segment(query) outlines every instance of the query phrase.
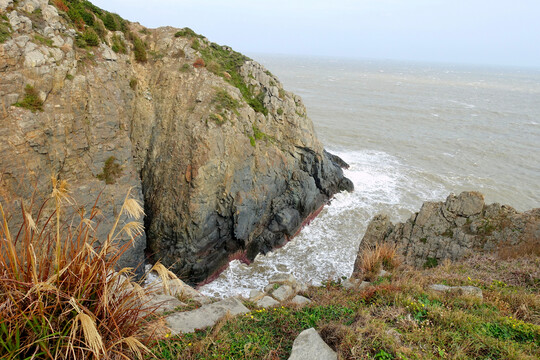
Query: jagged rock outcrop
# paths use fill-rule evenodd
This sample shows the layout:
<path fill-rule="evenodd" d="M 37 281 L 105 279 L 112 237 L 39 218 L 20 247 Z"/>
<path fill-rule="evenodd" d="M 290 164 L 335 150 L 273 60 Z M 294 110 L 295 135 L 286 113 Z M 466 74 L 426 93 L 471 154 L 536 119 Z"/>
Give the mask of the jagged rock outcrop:
<path fill-rule="evenodd" d="M 72 193 L 81 207 L 90 208 L 100 193 L 101 233 L 106 233 L 128 190 L 145 205 L 145 233 L 126 254 L 120 265 L 135 266 L 144 260 L 144 250 L 153 259 L 159 259 L 176 273 L 194 283 L 199 283 L 226 266 L 233 257 L 247 261 L 284 243 L 297 233 L 305 219 L 314 214 L 339 190 L 352 190 L 352 183 L 343 176 L 341 159 L 325 152 L 315 135 L 312 123 L 300 98 L 284 90 L 278 79 L 259 64 L 225 47 L 214 44 L 190 31 L 167 27 L 150 30 L 112 15 L 85 3 L 76 9 L 91 26 L 45 1 L 29 1 L 0 3 L 1 21 L 9 22 L 9 36 L 0 46 L 0 149 L 4 155 L 0 161 L 0 196 L 6 201 L 15 197 L 29 198 L 35 188 L 43 198 L 50 192 L 49 175 L 70 181 Z M 92 39 L 94 28 L 102 40 Z M 88 45 L 98 41 L 100 45 L 83 47 L 86 38 Z"/>
<path fill-rule="evenodd" d="M 354 273 L 359 273 L 361 268 L 362 254 L 365 249 L 386 242 L 397 245 L 398 252 L 402 255 L 404 263 L 418 267 L 435 265 L 443 259 L 457 260 L 474 251 L 490 251 L 525 244 L 536 244 L 540 248 L 540 208 L 521 213 L 509 206 L 494 203 L 489 205 L 485 205 L 483 195 L 477 192 L 463 192 L 456 197 L 453 193 L 443 202 L 427 202 L 423 204 L 421 210 L 413 215 L 404 223 L 392 224 L 387 216 L 381 214 L 374 217 L 369 224 L 359 248 L 359 252 L 354 267 Z"/>

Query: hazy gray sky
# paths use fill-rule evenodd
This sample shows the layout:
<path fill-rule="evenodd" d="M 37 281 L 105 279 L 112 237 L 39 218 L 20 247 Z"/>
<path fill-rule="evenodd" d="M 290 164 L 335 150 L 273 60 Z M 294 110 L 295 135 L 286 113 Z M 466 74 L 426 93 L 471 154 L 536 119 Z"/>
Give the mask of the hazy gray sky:
<path fill-rule="evenodd" d="M 317 0 L 90 0 L 95 4 L 109 11 L 116 12 L 128 20 L 135 21 L 152 28 L 161 26 L 188 27 L 218 43 L 231 46 L 237 51 L 249 53 L 293 54 L 367 58 L 532 66 L 540 67 L 540 0 Z"/>

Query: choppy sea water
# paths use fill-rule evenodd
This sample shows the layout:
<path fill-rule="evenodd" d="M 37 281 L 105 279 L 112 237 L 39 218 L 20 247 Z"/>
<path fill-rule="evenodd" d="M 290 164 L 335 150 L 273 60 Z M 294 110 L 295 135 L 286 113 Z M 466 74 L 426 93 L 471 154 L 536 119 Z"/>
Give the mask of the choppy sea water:
<path fill-rule="evenodd" d="M 236 261 L 215 281 L 201 288 L 204 294 L 221 297 L 239 294 L 247 295 L 250 289 L 262 289 L 275 273 L 291 273 L 301 281 L 316 284 L 328 279 L 350 276 L 359 244 L 371 217 L 381 212 L 389 214 L 393 221 L 404 221 L 427 200 L 444 200 L 449 193 L 476 189 L 484 194 L 488 203 L 497 202 L 510 205 L 521 211 L 540 206 L 540 69 L 521 69 L 420 64 L 395 62 L 261 56 L 254 56 L 282 81 L 285 87 L 303 98 L 318 135 L 328 150 L 342 157 L 351 167 L 344 172 L 355 184 L 355 192 L 338 194 L 316 219 L 287 245 L 265 256 L 258 256 L 249 267 Z"/>

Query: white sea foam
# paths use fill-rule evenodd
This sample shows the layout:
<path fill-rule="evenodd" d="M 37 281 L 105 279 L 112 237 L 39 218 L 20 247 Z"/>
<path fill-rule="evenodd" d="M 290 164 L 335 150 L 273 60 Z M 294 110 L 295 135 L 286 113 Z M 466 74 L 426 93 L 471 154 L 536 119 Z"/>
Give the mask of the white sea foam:
<path fill-rule="evenodd" d="M 240 294 L 247 295 L 250 289 L 262 289 L 276 273 L 292 274 L 299 280 L 307 283 L 318 284 L 327 279 L 350 276 L 358 246 L 370 218 L 379 212 L 383 211 L 391 214 L 393 218 L 399 218 L 402 212 L 409 213 L 412 209 L 402 206 L 409 190 L 406 183 L 410 175 L 411 168 L 403 165 L 397 158 L 383 152 L 375 151 L 356 151 L 344 153 L 335 152 L 351 165 L 344 173 L 354 184 L 355 192 L 337 194 L 328 207 L 295 238 L 283 247 L 264 256 L 260 254 L 249 267 L 235 260 L 214 282 L 204 286 L 200 289 L 204 294 L 222 297 Z M 424 197 L 432 198 L 434 194 L 427 188 L 415 190 L 424 193 Z"/>

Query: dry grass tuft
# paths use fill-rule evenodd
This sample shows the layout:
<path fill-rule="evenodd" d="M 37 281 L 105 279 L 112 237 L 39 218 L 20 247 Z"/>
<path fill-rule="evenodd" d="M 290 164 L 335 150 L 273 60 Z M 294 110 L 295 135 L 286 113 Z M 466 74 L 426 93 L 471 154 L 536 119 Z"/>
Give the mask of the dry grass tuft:
<path fill-rule="evenodd" d="M 361 272 L 367 280 L 374 280 L 378 275 L 381 269 L 392 270 L 398 267 L 401 263 L 397 250 L 397 246 L 390 243 L 378 243 L 373 247 L 368 248 L 361 254 Z"/>
<path fill-rule="evenodd" d="M 107 239 L 99 240 L 93 227 L 98 211 L 95 205 L 87 216 L 76 207 L 66 182 L 53 179 L 53 190 L 51 196 L 54 206 L 50 215 L 45 215 L 46 203 L 35 212 L 21 205 L 23 223 L 15 233 L 11 232 L 8 223 L 9 216 L 0 203 L 0 311 L 0 359 L 111 359 L 142 358 L 149 351 L 145 344 L 151 339 L 141 333 L 147 318 L 153 312 L 139 294 L 148 290 L 132 291 L 131 274 L 127 268 L 114 272 L 118 259 L 127 249 L 130 243 L 120 246 L 117 241 L 125 237 L 133 239 L 143 229 L 137 221 L 127 222 L 119 231 L 115 230 L 125 217 L 139 217 L 143 214 L 140 205 L 127 196 L 121 211 Z M 74 218 L 64 219 L 66 213 L 74 213 Z"/>

